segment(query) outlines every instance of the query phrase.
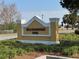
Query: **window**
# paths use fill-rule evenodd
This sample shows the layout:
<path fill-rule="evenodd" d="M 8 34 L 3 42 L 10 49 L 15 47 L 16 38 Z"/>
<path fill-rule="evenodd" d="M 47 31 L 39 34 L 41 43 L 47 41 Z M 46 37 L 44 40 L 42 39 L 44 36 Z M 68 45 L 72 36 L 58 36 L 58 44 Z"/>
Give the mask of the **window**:
<path fill-rule="evenodd" d="M 32 32 L 32 34 L 40 34 L 37 32 Z"/>

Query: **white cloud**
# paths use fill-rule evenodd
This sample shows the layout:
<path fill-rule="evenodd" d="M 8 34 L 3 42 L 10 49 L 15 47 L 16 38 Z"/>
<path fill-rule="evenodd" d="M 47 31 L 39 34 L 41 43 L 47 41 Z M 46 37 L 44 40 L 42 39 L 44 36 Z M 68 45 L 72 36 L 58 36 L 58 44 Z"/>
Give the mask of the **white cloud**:
<path fill-rule="evenodd" d="M 37 16 L 42 17 L 42 13 L 44 15 L 43 20 L 43 21 L 48 22 L 49 22 L 49 18 L 56 18 L 54 17 L 60 18 L 60 20 L 59 24 L 62 20 L 62 18 L 64 14 L 68 13 L 68 11 L 66 10 L 59 10 L 57 11 L 33 11 L 35 12 L 31 11 L 27 12 L 22 12 L 22 19 L 26 19 L 26 21 L 30 20 L 33 16 Z"/>

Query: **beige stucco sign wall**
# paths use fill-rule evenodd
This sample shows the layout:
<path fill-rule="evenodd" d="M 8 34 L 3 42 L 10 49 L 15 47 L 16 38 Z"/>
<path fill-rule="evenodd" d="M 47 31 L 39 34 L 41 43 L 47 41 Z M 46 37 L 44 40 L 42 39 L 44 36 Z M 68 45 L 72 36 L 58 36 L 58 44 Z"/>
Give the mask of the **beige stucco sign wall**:
<path fill-rule="evenodd" d="M 55 42 L 59 41 L 58 32 L 58 26 L 59 18 L 52 18 L 48 19 L 50 20 L 50 23 L 44 23 L 39 17 L 35 16 L 32 18 L 32 19 L 25 24 L 22 24 L 21 26 L 21 20 L 18 20 L 17 23 L 17 31 L 18 35 L 17 39 L 20 40 L 49 40 L 53 42 Z"/>

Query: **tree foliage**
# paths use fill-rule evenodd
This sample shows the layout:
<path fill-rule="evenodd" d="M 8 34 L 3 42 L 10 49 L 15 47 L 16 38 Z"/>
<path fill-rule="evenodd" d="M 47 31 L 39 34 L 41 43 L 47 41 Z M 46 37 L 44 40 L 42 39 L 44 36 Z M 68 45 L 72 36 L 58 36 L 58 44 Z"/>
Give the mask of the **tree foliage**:
<path fill-rule="evenodd" d="M 0 9 L 0 20 L 1 20 L 5 23 L 10 23 L 14 21 L 15 20 L 17 20 L 18 16 L 20 19 L 20 15 L 19 17 L 20 13 L 17 9 L 15 4 L 5 4 L 3 0 L 0 4 L 1 8 Z"/>
<path fill-rule="evenodd" d="M 60 0 L 60 3 L 62 7 L 67 9 L 72 13 L 77 13 L 79 9 L 79 0 Z"/>
<path fill-rule="evenodd" d="M 10 4 L 8 5 L 6 4 L 2 1 L 0 4 L 1 7 L 0 12 L 0 18 L 1 26 L 3 26 L 3 28 L 1 29 L 8 30 L 13 30 L 11 29 L 15 30 L 16 26 L 15 23 L 16 25 L 15 21 L 18 19 L 20 19 L 20 14 L 17 9 L 15 4 Z M 15 28 L 14 29 L 14 27 L 15 27 Z"/>
<path fill-rule="evenodd" d="M 75 14 L 66 14 L 65 16 L 64 14 L 63 21 L 65 24 L 67 23 L 68 24 L 75 24 L 77 19 L 77 15 Z"/>
<path fill-rule="evenodd" d="M 77 23 L 78 19 L 78 15 L 77 15 L 79 8 L 79 0 L 60 0 L 60 3 L 62 7 L 67 9 L 69 12 L 70 10 L 70 14 L 64 15 L 63 20 L 64 23 L 71 24 L 73 26 Z"/>
<path fill-rule="evenodd" d="M 64 15 L 63 19 L 63 23 L 68 25 L 72 25 L 72 29 L 74 27 L 77 22 L 77 15 L 72 13 L 73 14 L 68 14 Z"/>

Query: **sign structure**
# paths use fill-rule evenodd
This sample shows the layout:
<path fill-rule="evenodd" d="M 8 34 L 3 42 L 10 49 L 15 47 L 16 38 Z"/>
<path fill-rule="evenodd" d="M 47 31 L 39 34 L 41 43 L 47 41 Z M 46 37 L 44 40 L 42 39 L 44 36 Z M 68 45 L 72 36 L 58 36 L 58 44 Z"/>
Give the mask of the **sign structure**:
<path fill-rule="evenodd" d="M 43 22 L 38 16 L 35 16 L 25 24 L 21 24 L 21 20 L 17 20 L 17 31 L 18 35 L 17 39 L 20 40 L 38 40 L 43 41 L 41 40 L 46 40 L 54 42 L 58 42 L 59 41 L 58 34 L 58 26 L 59 18 L 49 18 L 50 22 L 48 23 Z"/>

